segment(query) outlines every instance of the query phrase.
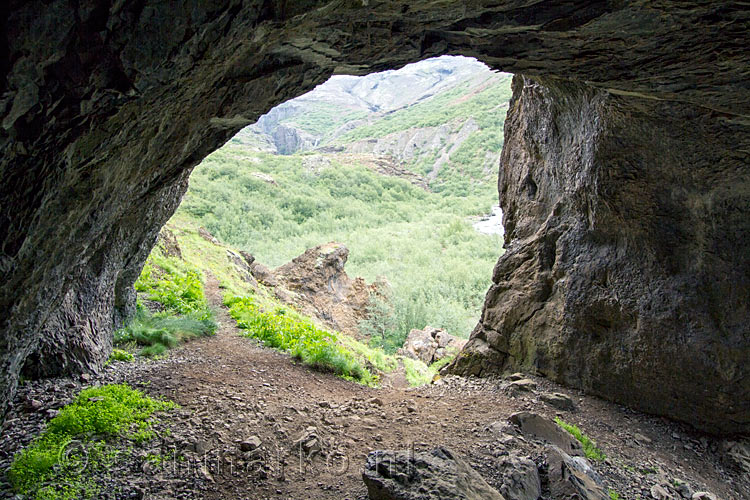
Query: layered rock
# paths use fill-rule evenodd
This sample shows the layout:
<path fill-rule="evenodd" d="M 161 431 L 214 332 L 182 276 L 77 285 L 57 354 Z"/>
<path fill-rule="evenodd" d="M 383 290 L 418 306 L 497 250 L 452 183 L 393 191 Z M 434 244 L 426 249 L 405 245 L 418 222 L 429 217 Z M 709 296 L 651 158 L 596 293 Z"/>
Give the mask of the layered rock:
<path fill-rule="evenodd" d="M 499 183 L 508 250 L 497 263 L 480 322 L 453 370 L 458 373 L 479 375 L 519 369 L 531 370 L 572 386 L 651 412 L 685 420 L 711 432 L 741 432 L 750 430 L 750 356 L 747 319 L 750 315 L 750 258 L 738 250 L 750 243 L 750 175 L 746 161 L 750 140 L 732 122 L 714 119 L 714 114 L 696 106 L 619 97 L 581 85 L 564 82 L 516 77 L 506 131 Z"/>
<path fill-rule="evenodd" d="M 446 53 L 474 55 L 496 69 L 549 78 L 517 85 L 502 164 L 503 205 L 511 246 L 496 268 L 483 317 L 461 371 L 489 373 L 513 365 L 531 366 L 550 376 L 634 406 L 689 421 L 713 431 L 750 431 L 747 365 L 748 241 L 748 139 L 750 127 L 747 9 L 723 3 L 611 2 L 523 3 L 510 0 L 495 2 L 281 2 L 219 0 L 205 4 L 153 2 L 25 2 L 11 0 L 1 21 L 0 58 L 0 311 L 0 412 L 11 400 L 21 368 L 32 352 L 42 374 L 96 370 L 106 358 L 110 333 L 135 302 L 132 286 L 161 226 L 176 208 L 192 167 L 243 127 L 280 102 L 309 90 L 335 73 L 363 74 Z"/>

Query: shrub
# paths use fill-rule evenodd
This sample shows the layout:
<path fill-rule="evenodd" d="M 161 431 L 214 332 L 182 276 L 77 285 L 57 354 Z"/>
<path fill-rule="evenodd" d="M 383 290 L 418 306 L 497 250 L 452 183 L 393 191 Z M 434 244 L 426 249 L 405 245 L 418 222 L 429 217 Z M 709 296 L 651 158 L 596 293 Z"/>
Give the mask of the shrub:
<path fill-rule="evenodd" d="M 103 468 L 113 461 L 114 453 L 103 441 L 93 442 L 92 436 L 105 437 L 122 436 L 139 440 L 149 439 L 153 436 L 150 418 L 155 412 L 167 410 L 175 407 L 174 403 L 155 400 L 145 396 L 140 392 L 124 384 L 95 387 L 81 391 L 74 401 L 61 409 L 57 416 L 50 420 L 45 431 L 15 457 L 8 473 L 12 485 L 16 492 L 38 500 L 88 498 L 96 496 L 97 486 L 81 475 L 82 467 Z M 85 457 L 69 454 L 73 442 L 78 439 L 86 452 Z"/>
<path fill-rule="evenodd" d="M 591 460 L 602 461 L 606 459 L 606 455 L 602 452 L 590 438 L 584 434 L 582 432 L 577 426 L 568 423 L 556 416 L 555 422 L 572 435 L 582 444 L 585 455 Z"/>
<path fill-rule="evenodd" d="M 158 302 L 164 306 L 165 311 L 175 314 L 195 314 L 200 319 L 211 315 L 205 298 L 200 274 L 197 270 L 189 268 L 183 263 L 176 260 L 162 257 L 156 249 L 151 255 L 138 279 L 135 284 L 136 291 L 146 293 L 149 299 Z"/>
<path fill-rule="evenodd" d="M 402 359 L 404 365 L 406 378 L 411 386 L 419 386 L 431 383 L 436 373 L 420 361 L 415 360 L 404 356 Z"/>

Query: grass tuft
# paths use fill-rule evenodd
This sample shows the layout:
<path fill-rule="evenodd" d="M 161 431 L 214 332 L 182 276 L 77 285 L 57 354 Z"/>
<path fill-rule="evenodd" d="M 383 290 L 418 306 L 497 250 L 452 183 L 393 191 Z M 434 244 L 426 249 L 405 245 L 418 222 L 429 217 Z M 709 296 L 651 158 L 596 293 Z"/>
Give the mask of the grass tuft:
<path fill-rule="evenodd" d="M 606 455 L 597 447 L 595 443 L 576 426 L 563 421 L 560 417 L 555 417 L 555 422 L 572 435 L 582 444 L 585 455 L 588 459 L 596 461 L 602 461 L 606 459 Z"/>
<path fill-rule="evenodd" d="M 114 361 L 129 362 L 133 362 L 134 358 L 133 354 L 125 350 L 121 349 L 115 348 L 110 355 L 108 362 Z"/>
<path fill-rule="evenodd" d="M 135 316 L 127 326 L 115 332 L 115 343 L 122 344 L 133 343 L 143 347 L 138 354 L 150 357 L 161 355 L 168 349 L 172 348 L 185 341 L 203 336 L 213 335 L 218 326 L 210 310 L 191 313 L 184 317 L 178 317 L 163 313 L 152 314 L 144 308 L 139 308 Z"/>

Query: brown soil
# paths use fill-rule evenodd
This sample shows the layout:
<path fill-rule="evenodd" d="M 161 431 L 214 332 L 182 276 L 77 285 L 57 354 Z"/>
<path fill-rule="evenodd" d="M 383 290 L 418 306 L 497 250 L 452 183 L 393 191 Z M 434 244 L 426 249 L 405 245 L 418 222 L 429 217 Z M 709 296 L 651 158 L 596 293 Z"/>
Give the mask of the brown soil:
<path fill-rule="evenodd" d="M 684 480 L 696 491 L 711 491 L 721 499 L 750 498 L 749 479 L 721 465 L 715 440 L 692 432 L 678 424 L 640 414 L 597 399 L 568 391 L 539 378 L 537 391 L 509 395 L 502 381 L 452 378 L 417 390 L 394 387 L 383 389 L 368 388 L 327 374 L 315 372 L 279 352 L 262 347 L 241 335 L 222 304 L 217 281 L 210 278 L 206 286 L 209 299 L 217 308 L 221 327 L 216 336 L 192 342 L 172 352 L 167 359 L 142 364 L 128 375 L 128 383 L 145 387 L 148 393 L 175 400 L 182 408 L 162 418 L 171 433 L 167 441 L 182 458 L 159 469 L 145 467 L 128 484 L 138 483 L 142 498 L 273 499 L 362 499 L 367 497 L 360 473 L 367 453 L 375 449 L 431 449 L 441 444 L 457 451 L 493 485 L 498 487 L 498 463 L 511 447 L 544 467 L 543 446 L 528 439 L 508 437 L 498 430 L 513 412 L 527 410 L 553 417 L 557 414 L 582 428 L 609 457 L 594 465 L 607 487 L 619 492 L 621 498 L 651 498 L 649 488 L 661 481 Z M 579 411 L 562 413 L 540 401 L 537 394 L 559 390 L 574 397 Z M 295 442 L 315 426 L 321 450 L 311 456 Z M 242 452 L 241 443 L 253 436 L 260 438 L 261 447 L 253 452 Z M 653 441 L 649 444 L 639 444 L 636 433 Z"/>

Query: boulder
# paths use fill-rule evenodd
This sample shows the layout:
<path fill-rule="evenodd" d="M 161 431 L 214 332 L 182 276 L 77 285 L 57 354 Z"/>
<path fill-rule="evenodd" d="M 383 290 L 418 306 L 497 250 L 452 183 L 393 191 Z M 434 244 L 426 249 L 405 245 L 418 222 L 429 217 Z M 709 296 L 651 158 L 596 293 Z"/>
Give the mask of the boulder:
<path fill-rule="evenodd" d="M 576 405 L 571 397 L 561 393 L 544 393 L 540 395 L 540 399 L 551 406 L 560 410 L 567 411 L 576 411 Z"/>
<path fill-rule="evenodd" d="M 467 341 L 454 336 L 442 329 L 427 326 L 422 330 L 416 329 L 412 329 L 409 333 L 404 343 L 403 347 L 399 349 L 398 354 L 422 361 L 429 365 L 449 355 L 454 354 L 462 349 Z"/>
<path fill-rule="evenodd" d="M 722 461 L 731 467 L 750 475 L 750 439 L 745 439 L 743 440 L 726 440 L 721 443 L 720 449 Z"/>
<path fill-rule="evenodd" d="M 537 500 L 541 494 L 541 483 L 538 469 L 536 464 L 530 459 L 511 454 L 503 459 L 500 465 L 502 472 L 502 484 L 500 487 L 500 493 L 508 500 Z"/>
<path fill-rule="evenodd" d="M 443 447 L 427 452 L 374 451 L 368 454 L 363 476 L 371 500 L 504 500 L 504 496 L 494 489 L 473 469 L 453 452 Z"/>
<path fill-rule="evenodd" d="M 276 295 L 283 301 L 291 304 L 305 314 L 317 318 L 329 328 L 353 335 L 359 335 L 359 323 L 368 317 L 368 308 L 372 295 L 378 294 L 380 289 L 378 284 L 368 285 L 363 279 L 358 277 L 353 279 L 346 274 L 345 265 L 348 259 L 349 251 L 345 245 L 335 242 L 330 242 L 309 249 L 291 261 L 273 270 L 272 274 L 277 282 Z"/>
<path fill-rule="evenodd" d="M 572 457 L 555 445 L 545 447 L 545 451 L 547 456 L 549 489 L 552 497 L 556 500 L 609 500 L 609 496 L 602 486 L 600 479 L 596 476 L 587 460 L 582 457 Z"/>
<path fill-rule="evenodd" d="M 509 421 L 519 428 L 520 432 L 525 436 L 544 441 L 553 445 L 564 451 L 567 455 L 582 456 L 584 455 L 583 449 L 581 443 L 566 431 L 562 429 L 553 421 L 547 418 L 537 414 L 529 412 L 521 412 L 513 414 L 509 417 Z"/>

